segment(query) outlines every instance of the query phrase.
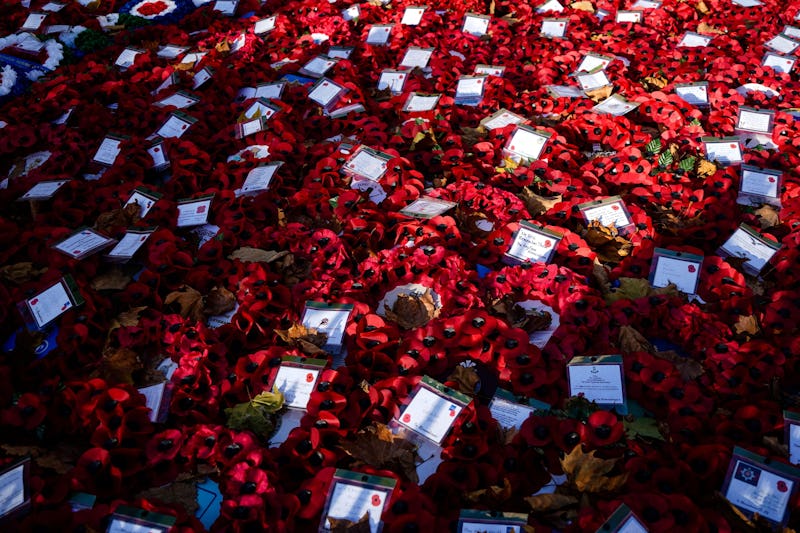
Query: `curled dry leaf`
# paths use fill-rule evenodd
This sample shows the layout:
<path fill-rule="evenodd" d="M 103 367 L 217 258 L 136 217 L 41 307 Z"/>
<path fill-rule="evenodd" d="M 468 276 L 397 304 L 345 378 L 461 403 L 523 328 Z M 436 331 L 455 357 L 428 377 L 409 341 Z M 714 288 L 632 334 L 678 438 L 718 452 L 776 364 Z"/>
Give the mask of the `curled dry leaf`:
<path fill-rule="evenodd" d="M 386 468 L 402 474 L 405 478 L 414 483 L 418 483 L 418 477 L 416 469 L 416 445 L 393 434 L 389 428 L 382 424 L 373 424 L 356 433 L 355 439 L 342 441 L 340 445 L 345 452 L 358 461 L 379 468 Z"/>
<path fill-rule="evenodd" d="M 164 300 L 166 306 L 176 307 L 179 314 L 185 318 L 191 318 L 199 321 L 204 319 L 203 309 L 204 305 L 201 293 L 191 287 L 184 285 L 176 291 L 169 293 Z"/>
<path fill-rule="evenodd" d="M 112 267 L 112 268 L 94 278 L 91 282 L 91 287 L 97 291 L 104 290 L 123 290 L 132 282 L 132 277 L 119 267 Z"/>
<path fill-rule="evenodd" d="M 220 315 L 228 312 L 234 309 L 236 304 L 236 297 L 232 292 L 224 288 L 218 287 L 214 287 L 205 298 L 205 303 L 203 311 L 206 315 Z"/>
<path fill-rule="evenodd" d="M 634 328 L 630 326 L 623 326 L 620 328 L 619 339 L 619 345 L 621 350 L 626 353 L 637 352 L 645 352 L 654 353 L 655 349 L 651 343 L 638 331 Z"/>
<path fill-rule="evenodd" d="M 243 262 L 261 262 L 270 263 L 279 259 L 289 254 L 289 251 L 279 251 L 267 250 L 251 247 L 241 247 L 230 254 L 228 258 L 233 260 L 238 259 Z"/>
<path fill-rule="evenodd" d="M 551 196 L 549 197 L 541 196 L 535 193 L 527 186 L 518 196 L 524 203 L 532 218 L 545 213 L 554 206 L 562 201 L 562 195 Z"/>
<path fill-rule="evenodd" d="M 371 527 L 369 519 L 369 513 L 365 512 L 363 516 L 356 522 L 345 519 L 329 517 L 327 519 L 331 526 L 330 529 L 331 533 L 371 533 Z"/>
<path fill-rule="evenodd" d="M 399 294 L 391 309 L 386 308 L 385 312 L 386 318 L 395 322 L 401 327 L 408 330 L 415 329 L 423 326 L 438 315 L 439 311 L 437 308 L 430 290 L 426 289 L 423 293 Z"/>
<path fill-rule="evenodd" d="M 610 97 L 613 92 L 613 85 L 608 85 L 601 87 L 584 92 L 590 98 L 596 103 L 598 103 Z"/>
<path fill-rule="evenodd" d="M 568 478 L 568 483 L 580 492 L 596 493 L 616 491 L 622 487 L 627 479 L 627 473 L 616 475 L 608 475 L 615 469 L 618 459 L 603 459 L 595 457 L 595 449 L 588 453 L 584 453 L 580 444 L 561 460 L 562 467 Z"/>
<path fill-rule="evenodd" d="M 504 297 L 493 302 L 492 310 L 497 314 L 503 317 L 514 327 L 522 329 L 529 333 L 545 330 L 550 327 L 552 320 L 552 316 L 549 312 L 537 309 L 527 309 L 516 303 L 511 295 L 505 295 Z"/>
<path fill-rule="evenodd" d="M 718 169 L 715 163 L 712 162 L 705 159 L 701 159 L 697 166 L 696 172 L 699 178 L 704 178 L 710 176 L 716 173 L 717 169 Z"/>
<path fill-rule="evenodd" d="M 757 317 L 754 315 L 739 315 L 737 322 L 734 325 L 734 330 L 736 334 L 744 339 L 745 341 L 750 340 L 751 337 L 759 334 L 760 330 Z"/>
<path fill-rule="evenodd" d="M 116 349 L 107 349 L 104 353 L 99 366 L 98 372 L 99 376 L 110 383 L 117 383 L 134 384 L 133 373 L 143 368 L 143 365 L 139 358 L 137 353 L 128 348 L 118 348 Z"/>
<path fill-rule="evenodd" d="M 700 22 L 697 28 L 697 33 L 708 35 L 720 35 L 726 32 L 704 22 Z"/>
<path fill-rule="evenodd" d="M 100 214 L 95 224 L 95 229 L 100 232 L 110 234 L 113 228 L 122 227 L 128 227 L 133 225 L 141 219 L 141 207 L 136 201 L 129 205 Z"/>
<path fill-rule="evenodd" d="M 534 512 L 543 512 L 554 511 L 578 504 L 579 500 L 574 496 L 564 494 L 552 493 L 550 494 L 542 494 L 526 497 L 525 500 Z"/>
<path fill-rule="evenodd" d="M 295 323 L 287 330 L 275 330 L 276 334 L 289 345 L 297 347 L 308 355 L 315 355 L 324 353 L 324 348 L 328 338 L 327 334 L 319 332 L 314 328 L 309 328 L 301 324 Z"/>
<path fill-rule="evenodd" d="M 703 375 L 704 373 L 704 369 L 701 363 L 689 357 L 680 356 L 675 352 L 671 350 L 665 351 L 657 351 L 653 353 L 653 355 L 671 362 L 675 365 L 681 376 L 684 381 L 691 381 Z"/>
<path fill-rule="evenodd" d="M 643 87 L 649 92 L 651 92 L 662 89 L 667 86 L 669 82 L 665 77 L 658 75 L 654 75 L 652 76 L 648 76 L 643 79 L 642 82 Z"/>
<path fill-rule="evenodd" d="M 583 0 L 572 3 L 570 7 L 576 10 L 585 11 L 590 13 L 594 13 L 595 11 L 593 4 L 588 1 Z"/>
<path fill-rule="evenodd" d="M 512 488 L 508 478 L 503 477 L 503 486 L 493 485 L 487 488 L 466 493 L 464 496 L 467 501 L 471 503 L 478 503 L 490 508 L 501 508 L 513 495 Z"/>
<path fill-rule="evenodd" d="M 468 368 L 460 365 L 456 365 L 452 373 L 448 377 L 446 381 L 456 383 L 456 388 L 461 392 L 468 395 L 474 395 L 476 391 L 476 386 L 480 380 L 479 376 L 473 367 Z"/>
<path fill-rule="evenodd" d="M 704 224 L 703 216 L 687 217 L 673 211 L 673 210 L 657 204 L 652 204 L 647 208 L 648 214 L 653 218 L 653 223 L 660 233 L 671 236 L 678 236 L 682 230 Z"/>
<path fill-rule="evenodd" d="M 778 225 L 780 222 L 778 211 L 773 207 L 766 204 L 753 212 L 759 219 L 760 224 L 763 229 L 769 228 Z"/>
<path fill-rule="evenodd" d="M 460 206 L 455 213 L 455 217 L 458 223 L 459 229 L 469 234 L 475 238 L 485 238 L 489 233 L 488 227 L 490 227 L 491 223 L 486 215 L 480 212 L 463 210 Z"/>
<path fill-rule="evenodd" d="M 477 128 L 463 127 L 461 128 L 462 136 L 463 141 L 466 146 L 471 146 L 486 139 L 488 133 L 486 129 L 481 126 Z"/>
<path fill-rule="evenodd" d="M 604 262 L 617 263 L 630 254 L 633 247 L 632 243 L 627 239 L 619 234 L 618 230 L 613 226 L 605 226 L 596 220 L 590 223 L 584 236 L 584 238 L 592 249 L 596 252 L 600 261 Z"/>
<path fill-rule="evenodd" d="M 0 276 L 4 279 L 10 282 L 18 285 L 32 280 L 43 274 L 47 271 L 47 268 L 37 269 L 32 262 L 22 262 L 4 266 L 0 268 Z"/>

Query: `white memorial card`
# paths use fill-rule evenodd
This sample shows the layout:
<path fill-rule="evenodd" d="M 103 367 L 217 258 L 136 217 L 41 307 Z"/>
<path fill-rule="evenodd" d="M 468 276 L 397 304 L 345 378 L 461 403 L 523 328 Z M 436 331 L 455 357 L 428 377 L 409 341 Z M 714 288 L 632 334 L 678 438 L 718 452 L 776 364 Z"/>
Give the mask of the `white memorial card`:
<path fill-rule="evenodd" d="M 728 239 L 725 243 L 721 245 L 717 253 L 723 257 L 736 257 L 748 260 L 742 265 L 745 272 L 753 276 L 758 275 L 781 247 L 780 243 L 766 239 L 760 235 L 752 228 L 745 224 L 741 224 Z"/>
<path fill-rule="evenodd" d="M 512 155 L 525 160 L 538 160 L 545 146 L 551 135 L 544 131 L 535 129 L 525 125 L 519 124 L 511 135 L 506 145 L 506 151 Z"/>
<path fill-rule="evenodd" d="M 487 33 L 491 17 L 485 15 L 481 15 L 473 13 L 466 13 L 462 27 L 462 31 L 469 34 L 480 37 Z"/>
<path fill-rule="evenodd" d="M 637 108 L 640 104 L 637 102 L 632 102 L 628 101 L 623 97 L 617 94 L 613 94 L 593 107 L 592 109 L 595 113 L 602 114 L 600 113 L 610 114 L 616 116 L 622 116 Z"/>
<path fill-rule="evenodd" d="M 529 261 L 533 263 L 538 262 L 546 263 L 550 261 L 562 237 L 561 235 L 543 228 L 523 221 L 515 235 L 513 240 L 506 254 L 507 262 L 524 262 Z"/>
<path fill-rule="evenodd" d="M 161 127 L 156 132 L 157 135 L 165 139 L 170 138 L 180 138 L 196 120 L 194 118 L 179 112 L 173 112 Z"/>
<path fill-rule="evenodd" d="M 20 201 L 31 200 L 44 200 L 49 199 L 63 186 L 70 180 L 53 180 L 51 181 L 46 181 L 40 182 L 27 191 L 24 195 L 19 198 Z"/>
<path fill-rule="evenodd" d="M 366 43 L 370 45 L 375 45 L 380 46 L 385 45 L 388 43 L 393 25 L 390 24 L 386 25 L 372 25 L 366 38 Z"/>
<path fill-rule="evenodd" d="M 112 261 L 126 261 L 131 259 L 152 234 L 154 230 L 137 230 L 129 229 L 119 241 L 115 247 L 108 251 L 107 258 Z"/>
<path fill-rule="evenodd" d="M 114 163 L 121 150 L 120 145 L 124 139 L 121 137 L 112 135 L 108 135 L 103 140 L 92 160 L 101 164 L 108 166 L 112 166 Z"/>
<path fill-rule="evenodd" d="M 211 204 L 214 196 L 206 196 L 205 198 L 182 200 L 178 202 L 178 212 L 177 227 L 187 227 L 203 225 L 207 223 Z"/>
<path fill-rule="evenodd" d="M 137 202 L 141 209 L 140 217 L 144 218 L 155 204 L 162 196 L 158 193 L 153 192 L 141 187 L 135 189 L 125 204 L 127 206 Z"/>
<path fill-rule="evenodd" d="M 650 282 L 653 287 L 666 287 L 672 283 L 679 291 L 689 295 L 694 295 L 698 284 L 704 257 L 693 254 L 682 252 L 677 252 L 656 247 L 654 254 L 650 276 Z"/>
<path fill-rule="evenodd" d="M 560 38 L 565 36 L 567 28 L 568 19 L 546 18 L 541 21 L 540 33 L 544 36 L 554 38 Z"/>
<path fill-rule="evenodd" d="M 343 170 L 346 174 L 359 176 L 377 183 L 387 170 L 390 156 L 367 147 L 361 145 L 344 164 Z"/>
<path fill-rule="evenodd" d="M 267 190 L 274 175 L 277 170 L 284 163 L 280 162 L 273 162 L 253 168 L 248 174 L 239 192 L 241 194 L 249 194 L 261 192 Z"/>
<path fill-rule="evenodd" d="M 706 137 L 701 138 L 704 145 L 706 156 L 709 161 L 716 161 L 723 165 L 728 165 L 741 163 L 743 158 L 741 145 L 739 137 L 724 137 L 720 138 Z"/>
<path fill-rule="evenodd" d="M 331 80 L 323 77 L 316 83 L 309 93 L 308 98 L 324 108 L 327 108 L 333 105 L 345 92 L 345 88 L 337 84 Z"/>
<path fill-rule="evenodd" d="M 36 327 L 42 328 L 54 320 L 59 316 L 68 310 L 82 303 L 82 298 L 75 300 L 80 296 L 73 284 L 71 277 L 67 276 L 36 295 L 29 299 L 25 300 L 25 305 L 33 319 Z"/>
<path fill-rule="evenodd" d="M 435 48 L 425 48 L 412 46 L 408 48 L 400 63 L 400 67 L 411 68 L 426 68 Z"/>
<path fill-rule="evenodd" d="M 403 88 L 407 77 L 407 72 L 403 71 L 386 69 L 381 74 L 377 86 L 378 90 L 388 90 L 395 94 L 399 94 L 403 92 Z"/>
<path fill-rule="evenodd" d="M 779 34 L 765 43 L 764 46 L 774 51 L 784 55 L 792 54 L 800 46 L 800 42 L 796 41 L 785 35 Z"/>
<path fill-rule="evenodd" d="M 741 175 L 739 193 L 736 203 L 747 205 L 751 205 L 764 203 L 775 206 L 781 206 L 781 193 L 782 171 L 769 169 L 765 169 L 743 164 L 741 167 Z"/>
<path fill-rule="evenodd" d="M 774 112 L 767 110 L 759 110 L 748 107 L 741 106 L 738 111 L 736 130 L 747 132 L 770 134 L 773 128 Z"/>
<path fill-rule="evenodd" d="M 428 439 L 438 445 L 442 442 L 469 400 L 465 401 L 463 396 L 454 391 L 444 392 L 445 388 L 433 380 L 423 378 L 418 387 L 416 393 L 405 408 L 397 421 L 402 426 L 411 431 Z M 458 395 L 458 399 L 452 395 Z"/>
<path fill-rule="evenodd" d="M 705 107 L 709 105 L 708 92 L 708 82 L 695 82 L 697 83 L 676 84 L 674 88 L 675 94 L 688 103 L 700 107 Z"/>
<path fill-rule="evenodd" d="M 712 37 L 689 31 L 688 31 L 683 34 L 680 42 L 676 45 L 679 47 L 704 47 L 708 46 L 712 39 Z"/>
<path fill-rule="evenodd" d="M 75 232 L 65 239 L 54 245 L 53 248 L 75 259 L 82 259 L 104 248 L 114 244 L 117 240 L 102 235 L 89 227 Z"/>
<path fill-rule="evenodd" d="M 575 357 L 567 364 L 567 374 L 570 397 L 582 396 L 587 400 L 603 406 L 614 406 L 618 411 L 622 412 L 626 403 L 622 357 L 618 355 L 602 355 L 604 356 L 580 357 Z"/>
<path fill-rule="evenodd" d="M 429 95 L 413 92 L 409 94 L 409 95 L 403 107 L 403 111 L 408 112 L 421 112 L 430 111 L 436 108 L 440 98 L 440 95 Z"/>
<path fill-rule="evenodd" d="M 418 25 L 421 21 L 423 15 L 427 7 L 423 6 L 409 6 L 405 8 L 401 22 L 401 24 L 405 25 L 414 26 Z"/>
<path fill-rule="evenodd" d="M 762 59 L 762 65 L 773 68 L 773 70 L 782 73 L 790 73 L 794 67 L 796 60 L 796 56 L 785 56 L 777 54 L 771 52 L 767 52 Z"/>
<path fill-rule="evenodd" d="M 441 215 L 458 205 L 456 203 L 436 198 L 428 197 L 420 197 L 399 211 L 400 213 L 410 217 L 428 219 Z"/>

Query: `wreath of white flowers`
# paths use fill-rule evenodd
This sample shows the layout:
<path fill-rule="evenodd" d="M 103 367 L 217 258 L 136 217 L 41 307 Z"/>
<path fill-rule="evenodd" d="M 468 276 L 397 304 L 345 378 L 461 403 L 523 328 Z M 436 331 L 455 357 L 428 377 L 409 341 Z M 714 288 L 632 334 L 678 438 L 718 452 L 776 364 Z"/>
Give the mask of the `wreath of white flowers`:
<path fill-rule="evenodd" d="M 0 73 L 0 97 L 8 95 L 17 83 L 17 75 L 16 71 L 11 66 L 7 65 L 2 70 Z"/>
<path fill-rule="evenodd" d="M 34 81 L 45 75 L 47 72 L 55 70 L 59 65 L 63 59 L 63 45 L 54 39 L 50 39 L 44 42 L 44 49 L 47 54 L 47 58 L 42 65 L 43 69 L 34 68 L 25 73 L 28 80 Z M 38 41 L 31 33 L 24 33 L 12 34 L 0 39 L 0 50 L 23 43 L 32 39 Z M 3 85 L 5 88 L 5 81 L 6 73 L 8 66 L 3 71 Z M 16 76 L 14 81 L 17 81 Z"/>

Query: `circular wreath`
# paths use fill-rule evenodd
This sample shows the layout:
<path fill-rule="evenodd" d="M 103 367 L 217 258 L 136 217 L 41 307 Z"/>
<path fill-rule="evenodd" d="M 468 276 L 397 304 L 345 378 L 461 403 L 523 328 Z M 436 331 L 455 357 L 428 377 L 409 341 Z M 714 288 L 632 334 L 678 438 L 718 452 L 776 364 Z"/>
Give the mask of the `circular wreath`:
<path fill-rule="evenodd" d="M 145 19 L 151 22 L 161 24 L 170 24 L 178 21 L 196 9 L 195 3 L 191 0 L 131 0 L 122 7 L 119 12 L 121 14 L 127 14 Z"/>

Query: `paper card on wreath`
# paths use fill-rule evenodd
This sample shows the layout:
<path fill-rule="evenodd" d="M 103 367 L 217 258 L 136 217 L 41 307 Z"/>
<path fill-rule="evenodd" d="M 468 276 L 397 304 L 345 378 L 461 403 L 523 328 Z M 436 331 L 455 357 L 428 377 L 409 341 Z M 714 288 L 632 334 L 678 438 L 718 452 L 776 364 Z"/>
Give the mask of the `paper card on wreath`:
<path fill-rule="evenodd" d="M 388 163 L 392 157 L 391 155 L 362 145 L 357 148 L 344 164 L 341 171 L 346 175 L 364 178 L 374 182 L 379 181 L 384 175 L 388 168 Z"/>
<path fill-rule="evenodd" d="M 173 72 L 167 77 L 163 81 L 155 90 L 151 92 L 152 95 L 156 95 L 167 88 L 176 85 L 180 83 L 180 78 L 177 72 Z"/>
<path fill-rule="evenodd" d="M 306 301 L 301 321 L 301 323 L 308 328 L 312 328 L 327 335 L 327 341 L 323 350 L 336 356 L 341 354 L 346 327 L 351 313 L 354 308 L 352 304 L 327 303 L 312 301 Z M 338 368 L 339 361 L 335 358 L 333 368 Z"/>
<path fill-rule="evenodd" d="M 267 190 L 275 173 L 284 163 L 280 161 L 261 164 L 250 170 L 241 188 L 235 191 L 237 196 L 253 194 L 258 194 Z"/>
<path fill-rule="evenodd" d="M 522 221 L 508 249 L 503 258 L 503 262 L 509 264 L 519 264 L 525 262 L 536 262 L 549 263 L 563 235 L 526 221 Z"/>
<path fill-rule="evenodd" d="M 504 155 L 513 159 L 518 162 L 525 163 L 538 160 L 544 150 L 546 144 L 552 135 L 551 133 L 522 124 L 518 124 L 506 144 L 503 151 Z"/>
<path fill-rule="evenodd" d="M 768 204 L 777 207 L 781 207 L 782 178 L 783 172 L 779 170 L 766 169 L 744 164 L 740 166 L 741 174 L 739 190 L 739 194 L 737 198 L 737 203 L 743 205 L 753 205 Z"/>
<path fill-rule="evenodd" d="M 676 46 L 679 47 L 706 47 L 712 41 L 713 37 L 700 34 L 695 32 L 687 31 L 683 35 L 680 41 Z"/>
<path fill-rule="evenodd" d="M 572 86 L 558 85 L 548 85 L 546 88 L 548 92 L 552 97 L 557 98 L 582 98 L 586 95 L 582 90 L 577 87 Z"/>
<path fill-rule="evenodd" d="M 62 10 L 67 4 L 56 2 L 47 2 L 42 8 L 43 11 L 50 12 L 58 12 Z"/>
<path fill-rule="evenodd" d="M 115 262 L 126 262 L 133 258 L 139 249 L 149 238 L 157 228 L 130 228 L 114 247 L 109 251 L 105 257 L 108 261 Z"/>
<path fill-rule="evenodd" d="M 454 103 L 459 105 L 476 106 L 483 100 L 485 76 L 462 76 L 457 80 L 456 91 L 454 97 Z"/>
<path fill-rule="evenodd" d="M 625 391 L 625 384 L 623 360 L 621 355 L 601 355 L 597 356 L 578 356 L 571 359 L 567 365 L 567 380 L 570 397 L 582 396 L 587 400 L 596 403 L 604 409 L 613 409 L 620 414 L 627 414 L 627 403 Z"/>
<path fill-rule="evenodd" d="M 569 19 L 563 18 L 562 19 L 556 18 L 546 18 L 541 21 L 540 34 L 546 37 L 555 38 L 563 38 L 566 34 Z"/>
<path fill-rule="evenodd" d="M 590 201 L 577 206 L 587 224 L 595 220 L 606 227 L 612 225 L 618 230 L 624 233 L 632 230 L 634 225 L 631 218 L 625 203 L 620 196 L 613 196 L 606 199 Z"/>
<path fill-rule="evenodd" d="M 275 29 L 276 25 L 277 16 L 273 16 L 258 20 L 254 25 L 253 30 L 254 34 L 259 35 L 271 32 Z"/>
<path fill-rule="evenodd" d="M 310 60 L 302 67 L 297 71 L 301 74 L 316 79 L 323 77 L 337 62 L 337 59 L 328 57 L 324 55 L 318 55 Z"/>
<path fill-rule="evenodd" d="M 689 83 L 675 84 L 674 89 L 675 94 L 688 103 L 696 106 L 697 107 L 709 107 L 708 92 L 708 82 L 695 82 L 693 83 Z"/>
<path fill-rule="evenodd" d="M 76 260 L 80 260 L 93 254 L 116 243 L 116 240 L 105 236 L 90 228 L 85 227 L 75 231 L 65 239 L 53 245 L 54 249 Z"/>
<path fill-rule="evenodd" d="M 144 187 L 138 187 L 132 191 L 131 195 L 125 204 L 127 206 L 133 203 L 138 203 L 141 208 L 140 218 L 144 218 L 156 203 L 160 200 L 162 194 L 148 189 Z"/>
<path fill-rule="evenodd" d="M 145 50 L 136 48 L 125 48 L 120 54 L 117 58 L 114 64 L 122 69 L 127 69 L 134 65 L 135 59 L 138 55 L 146 52 Z"/>
<path fill-rule="evenodd" d="M 165 122 L 154 134 L 164 139 L 171 138 L 179 138 L 188 130 L 190 126 L 197 122 L 197 119 L 179 111 L 176 111 L 171 113 Z"/>
<path fill-rule="evenodd" d="M 348 46 L 331 46 L 328 51 L 327 55 L 329 58 L 342 59 L 349 59 L 355 49 L 354 47 Z"/>
<path fill-rule="evenodd" d="M 309 91 L 308 98 L 320 105 L 323 109 L 328 110 L 333 108 L 346 91 L 344 87 L 325 77 L 319 79 Z"/>
<path fill-rule="evenodd" d="M 563 5 L 557 0 L 548 0 L 542 4 L 535 9 L 536 13 L 541 13 L 550 11 L 559 12 L 565 9 Z"/>
<path fill-rule="evenodd" d="M 18 308 L 26 322 L 29 329 L 36 330 L 41 330 L 52 322 L 65 312 L 84 303 L 84 301 L 72 276 L 67 275 L 34 296 L 18 304 Z"/>
<path fill-rule="evenodd" d="M 740 447 L 735 446 L 733 452 L 726 476 L 721 491 L 725 498 L 749 517 L 756 513 L 774 525 L 786 526 L 791 511 L 790 504 L 794 499 L 800 479 L 800 470 L 796 467 L 765 458 Z"/>
<path fill-rule="evenodd" d="M 593 72 L 599 70 L 603 70 L 614 60 L 614 56 L 607 56 L 591 52 L 589 52 L 584 56 L 576 69 L 576 72 Z"/>
<path fill-rule="evenodd" d="M 735 132 L 747 132 L 765 134 L 771 134 L 773 127 L 775 112 L 768 110 L 760 110 L 744 106 L 740 106 L 738 110 Z"/>
<path fill-rule="evenodd" d="M 511 124 L 515 125 L 527 123 L 527 119 L 504 108 L 501 108 L 490 116 L 483 118 L 480 122 L 480 126 L 490 131 L 496 129 L 501 129 Z"/>
<path fill-rule="evenodd" d="M 725 166 L 733 165 L 741 163 L 743 159 L 742 152 L 741 139 L 737 136 L 729 137 L 702 137 L 701 140 L 703 144 L 706 157 L 709 161 L 715 161 Z"/>
<path fill-rule="evenodd" d="M 407 49 L 399 66 L 407 68 L 418 68 L 422 69 L 426 68 L 435 48 L 431 47 L 426 48 L 414 46 L 412 46 Z"/>
<path fill-rule="evenodd" d="M 172 389 L 171 382 L 167 381 L 162 381 L 160 383 L 136 389 L 145 397 L 145 406 L 151 411 L 147 414 L 152 423 L 164 423 L 168 417 L 169 411 L 169 406 Z"/>
<path fill-rule="evenodd" d="M 644 526 L 642 522 L 624 502 L 619 506 L 603 525 L 595 533 L 648 533 L 648 529 Z"/>
<path fill-rule="evenodd" d="M 431 111 L 437 107 L 441 95 L 435 94 L 429 95 L 413 92 L 409 94 L 409 95 L 402 109 L 405 112 L 422 112 Z"/>
<path fill-rule="evenodd" d="M 381 518 L 388 504 L 396 484 L 396 479 L 369 475 L 341 469 L 337 469 L 334 474 L 322 514 L 322 518 L 318 529 L 319 533 L 330 533 L 334 530 L 334 526 L 330 519 L 346 520 L 357 523 L 367 514 L 370 533 L 380 533 L 383 525 Z"/>
<path fill-rule="evenodd" d="M 530 398 L 516 397 L 509 391 L 498 388 L 489 405 L 490 412 L 501 428 L 506 429 L 514 428 L 518 430 L 531 414 L 537 410 L 546 411 L 550 409 L 550 405 L 544 402 Z"/>
<path fill-rule="evenodd" d="M 618 10 L 615 19 L 617 23 L 642 23 L 642 11 L 624 10 Z"/>
<path fill-rule="evenodd" d="M 188 51 L 189 47 L 185 46 L 170 44 L 160 46 L 156 54 L 159 57 L 170 59 L 176 59 Z"/>
<path fill-rule="evenodd" d="M 407 6 L 404 11 L 403 16 L 401 20 L 401 24 L 410 26 L 414 26 L 419 25 L 426 9 L 427 9 L 427 6 Z"/>
<path fill-rule="evenodd" d="M 270 439 L 270 446 L 275 446 L 284 442 L 294 428 L 298 427 L 302 418 L 306 413 L 306 408 L 312 392 L 316 389 L 319 379 L 328 363 L 327 359 L 318 359 L 290 356 L 283 356 L 281 364 L 271 377 L 269 381 L 268 390 L 276 389 L 283 393 L 287 410 L 281 417 L 278 427 Z"/>
<path fill-rule="evenodd" d="M 738 5 L 742 7 L 757 7 L 763 5 L 762 1 L 756 0 L 731 0 L 731 2 Z"/>
<path fill-rule="evenodd" d="M 788 36 L 783 34 L 779 34 L 763 44 L 764 46 L 782 55 L 789 55 L 796 51 L 800 46 L 800 42 L 796 41 Z"/>
<path fill-rule="evenodd" d="M 185 109 L 194 105 L 200 101 L 200 97 L 194 95 L 185 91 L 177 91 L 177 92 L 153 104 L 159 107 L 165 107 L 172 106 L 178 109 Z"/>
<path fill-rule="evenodd" d="M 456 531 L 458 533 L 524 533 L 528 520 L 528 515 L 523 513 L 502 512 L 481 510 L 472 510 L 462 509 L 459 515 L 459 519 Z"/>
<path fill-rule="evenodd" d="M 783 30 L 781 33 L 795 40 L 800 39 L 800 27 L 797 27 L 789 25 L 785 25 Z"/>
<path fill-rule="evenodd" d="M 2 469 L 0 473 L 0 524 L 16 518 L 28 512 L 31 506 L 30 476 L 31 458 L 26 457 Z"/>
<path fill-rule="evenodd" d="M 164 171 L 171 165 L 164 147 L 163 141 L 164 140 L 157 136 L 151 139 L 151 143 L 147 150 L 153 161 L 152 169 L 158 172 Z"/>
<path fill-rule="evenodd" d="M 176 517 L 169 515 L 146 511 L 142 509 L 125 506 L 118 506 L 114 514 L 112 514 L 107 528 L 105 533 L 168 533 L 176 521 Z"/>
<path fill-rule="evenodd" d="M 574 74 L 574 75 L 584 92 L 588 92 L 597 89 L 611 85 L 611 83 L 604 70 L 597 67 L 593 70 L 588 72 L 579 72 Z"/>
<path fill-rule="evenodd" d="M 211 204 L 215 195 L 211 194 L 199 198 L 179 200 L 177 205 L 178 211 L 177 227 L 190 227 L 203 225 L 207 223 Z"/>
<path fill-rule="evenodd" d="M 407 71 L 403 71 L 390 69 L 385 69 L 381 74 L 377 86 L 378 90 L 389 90 L 393 94 L 401 94 L 407 77 Z"/>
<path fill-rule="evenodd" d="M 271 99 L 280 100 L 287 82 L 272 82 L 270 83 L 265 83 L 257 85 L 254 92 L 253 97 L 258 98 Z"/>
<path fill-rule="evenodd" d="M 477 64 L 474 70 L 474 75 L 489 76 L 499 77 L 502 78 L 505 72 L 506 68 L 505 66 L 489 65 L 481 64 Z"/>
<path fill-rule="evenodd" d="M 28 16 L 19 30 L 26 31 L 37 31 L 42 25 L 48 15 L 47 13 L 32 13 L 28 15 Z"/>
<path fill-rule="evenodd" d="M 47 200 L 53 197 L 58 190 L 70 180 L 51 180 L 49 181 L 43 181 L 36 184 L 18 199 L 17 201 L 38 201 Z"/>
<path fill-rule="evenodd" d="M 685 252 L 679 252 L 655 247 L 649 279 L 651 286 L 661 288 L 674 284 L 679 291 L 689 295 L 695 295 L 699 281 L 703 260 L 703 256 Z"/>
<path fill-rule="evenodd" d="M 631 7 L 632 10 L 656 9 L 661 7 L 661 2 L 652 0 L 637 0 Z"/>
<path fill-rule="evenodd" d="M 400 210 L 400 213 L 409 217 L 425 219 L 429 219 L 443 214 L 457 205 L 456 203 L 436 198 L 426 196 L 422 196 Z"/>
<path fill-rule="evenodd" d="M 475 36 L 480 37 L 486 34 L 491 20 L 491 17 L 487 15 L 483 15 L 475 13 L 465 13 L 464 20 L 462 26 L 462 32 Z"/>
<path fill-rule="evenodd" d="M 789 451 L 789 457 L 790 463 L 796 465 L 800 464 L 800 413 L 786 410 L 783 411 L 784 421 L 784 442 L 787 446 Z"/>
<path fill-rule="evenodd" d="M 441 443 L 457 422 L 461 413 L 472 401 L 469 397 L 444 385 L 428 376 L 423 376 L 422 380 L 417 384 L 399 415 L 391 420 L 389 425 L 397 434 L 418 445 L 418 452 L 423 461 L 417 469 L 421 484 L 430 475 L 434 473 L 436 468 L 441 461 Z"/>
<path fill-rule="evenodd" d="M 97 498 L 95 495 L 82 492 L 76 492 L 69 497 L 68 502 L 70 508 L 73 513 L 84 510 L 89 510 L 93 509 Z"/>
<path fill-rule="evenodd" d="M 752 276 L 758 276 L 770 260 L 781 249 L 781 243 L 765 238 L 747 224 L 742 223 L 717 251 L 718 255 L 725 258 L 730 257 L 748 259 L 742 266 L 745 272 Z"/>
<path fill-rule="evenodd" d="M 234 16 L 240 0 L 216 0 L 213 10 L 217 11 L 226 16 L 230 17 Z"/>
<path fill-rule="evenodd" d="M 358 4 L 354 4 L 346 8 L 341 11 L 342 16 L 345 21 L 349 21 L 357 19 L 361 16 L 360 6 Z"/>
<path fill-rule="evenodd" d="M 618 116 L 622 116 L 637 108 L 640 104 L 637 102 L 632 102 L 617 94 L 613 94 L 593 107 L 592 111 L 599 114 L 603 113 Z"/>
<path fill-rule="evenodd" d="M 791 73 L 794 67 L 797 58 L 791 55 L 785 56 L 770 52 L 766 52 L 762 59 L 762 66 L 770 67 L 777 72 L 782 73 Z"/>
<path fill-rule="evenodd" d="M 370 45 L 377 46 L 383 46 L 387 44 L 391 35 L 393 24 L 373 24 L 369 30 L 365 42 Z"/>
<path fill-rule="evenodd" d="M 213 77 L 214 73 L 214 69 L 210 67 L 204 67 L 193 76 L 193 89 L 195 90 L 207 83 Z"/>
<path fill-rule="evenodd" d="M 92 159 L 92 161 L 96 162 L 105 166 L 113 166 L 114 163 L 121 150 L 120 145 L 126 138 L 126 136 L 111 133 L 105 136 Z"/>

